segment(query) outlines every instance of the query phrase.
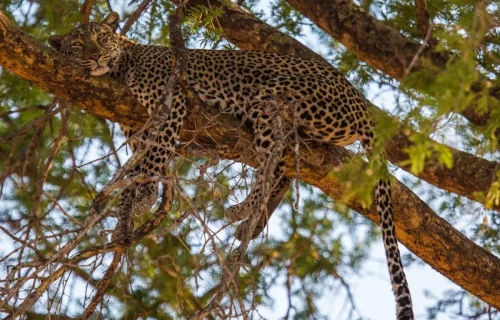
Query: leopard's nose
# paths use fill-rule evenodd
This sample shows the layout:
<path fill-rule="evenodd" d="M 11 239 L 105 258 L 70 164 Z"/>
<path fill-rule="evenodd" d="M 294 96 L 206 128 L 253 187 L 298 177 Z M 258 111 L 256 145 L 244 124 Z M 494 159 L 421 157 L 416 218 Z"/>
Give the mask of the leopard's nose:
<path fill-rule="evenodd" d="M 102 56 L 99 54 L 95 55 L 92 55 L 88 56 L 89 59 L 94 60 L 97 62 L 100 60 L 98 59 Z"/>

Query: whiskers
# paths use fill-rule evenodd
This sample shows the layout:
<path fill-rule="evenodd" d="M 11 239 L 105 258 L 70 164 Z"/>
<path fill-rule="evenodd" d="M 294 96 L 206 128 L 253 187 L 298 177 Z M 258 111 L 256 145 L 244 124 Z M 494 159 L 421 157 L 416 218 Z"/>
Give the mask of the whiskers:
<path fill-rule="evenodd" d="M 79 76 L 80 75 L 90 75 L 90 72 L 93 66 L 91 62 L 87 60 L 81 59 L 73 59 L 77 64 L 77 68 Z"/>

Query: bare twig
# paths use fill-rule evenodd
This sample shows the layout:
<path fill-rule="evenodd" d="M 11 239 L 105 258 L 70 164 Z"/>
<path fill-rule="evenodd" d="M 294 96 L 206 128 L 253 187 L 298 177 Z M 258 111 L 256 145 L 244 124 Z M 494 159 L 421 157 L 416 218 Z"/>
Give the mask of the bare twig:
<path fill-rule="evenodd" d="M 137 8 L 130 16 L 121 30 L 121 35 L 125 35 L 130 29 L 135 22 L 139 19 L 142 14 L 147 8 L 148 7 L 152 0 L 143 0 L 139 5 Z"/>
<path fill-rule="evenodd" d="M 425 36 L 424 43 L 420 46 L 415 55 L 406 69 L 405 72 L 406 75 L 410 74 L 418 62 L 421 56 L 424 52 L 428 45 L 431 38 L 432 31 L 432 27 L 429 27 Z"/>
<path fill-rule="evenodd" d="M 61 128 L 57 137 L 54 142 L 54 146 L 52 150 L 51 154 L 48 159 L 45 169 L 42 175 L 37 184 L 37 191 L 35 195 L 34 202 L 32 209 L 32 214 L 36 217 L 38 206 L 42 196 L 43 192 L 44 185 L 50 172 L 52 168 L 53 163 L 58 153 L 64 137 L 66 136 L 69 117 L 71 112 L 71 108 L 69 105 L 62 113 L 62 121 Z"/>

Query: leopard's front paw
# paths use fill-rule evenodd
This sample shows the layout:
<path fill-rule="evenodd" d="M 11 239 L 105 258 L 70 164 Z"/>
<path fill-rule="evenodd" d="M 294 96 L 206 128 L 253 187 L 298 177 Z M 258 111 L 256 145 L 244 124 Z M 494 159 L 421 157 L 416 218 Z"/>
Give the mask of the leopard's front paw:
<path fill-rule="evenodd" d="M 141 184 L 135 191 L 135 195 L 132 207 L 132 215 L 135 217 L 140 216 L 148 212 L 155 203 L 158 198 L 158 183 L 149 183 L 145 184 Z"/>
<path fill-rule="evenodd" d="M 133 235 L 134 228 L 133 223 L 133 219 L 125 214 L 118 217 L 118 223 L 116 227 L 112 233 L 112 241 L 122 244 L 127 245 L 131 244 Z"/>

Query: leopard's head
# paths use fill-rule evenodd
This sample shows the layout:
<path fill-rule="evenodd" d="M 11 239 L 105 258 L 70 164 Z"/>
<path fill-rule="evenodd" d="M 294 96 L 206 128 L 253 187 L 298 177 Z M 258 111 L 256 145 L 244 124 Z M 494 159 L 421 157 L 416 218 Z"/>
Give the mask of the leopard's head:
<path fill-rule="evenodd" d="M 114 68 L 119 59 L 121 50 L 120 45 L 120 36 L 115 33 L 120 19 L 118 13 L 114 12 L 106 17 L 101 23 L 89 23 L 78 26 L 66 35 L 54 35 L 49 38 L 49 44 L 58 51 L 80 64 L 83 68 L 89 71 L 91 75 L 98 76 L 105 74 Z"/>

